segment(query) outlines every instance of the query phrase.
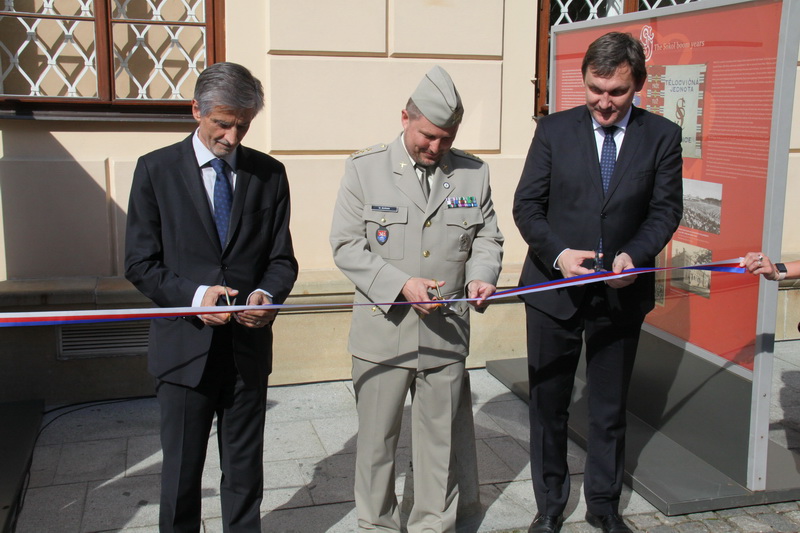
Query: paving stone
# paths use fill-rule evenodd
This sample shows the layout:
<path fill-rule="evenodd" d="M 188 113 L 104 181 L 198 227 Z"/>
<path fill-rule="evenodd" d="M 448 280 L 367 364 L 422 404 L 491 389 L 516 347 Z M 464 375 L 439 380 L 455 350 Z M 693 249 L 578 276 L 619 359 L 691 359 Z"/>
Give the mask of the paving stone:
<path fill-rule="evenodd" d="M 759 520 L 756 517 L 745 514 L 745 515 L 729 517 L 731 518 L 727 519 L 745 533 L 767 533 L 775 531 L 770 525 Z"/>
<path fill-rule="evenodd" d="M 516 395 L 512 392 L 500 381 L 484 369 L 470 370 L 470 381 L 473 405 L 477 406 L 481 404 L 500 401 L 517 400 Z"/>
<path fill-rule="evenodd" d="M 325 450 L 313 427 L 311 421 L 306 420 L 291 422 L 268 423 L 265 432 L 264 461 L 272 461 L 318 457 L 325 455 Z"/>
<path fill-rule="evenodd" d="M 746 515 L 749 513 L 743 508 L 733 508 L 731 509 L 725 509 L 714 511 L 717 516 L 721 518 L 727 518 L 736 517 Z"/>
<path fill-rule="evenodd" d="M 674 527 L 676 533 L 708 533 L 708 529 L 701 519 L 695 521 L 691 521 L 678 524 Z"/>
<path fill-rule="evenodd" d="M 25 495 L 25 501 L 19 516 L 15 533 L 59 533 L 80 531 L 81 521 L 84 509 L 87 487 L 87 482 L 28 489 Z"/>
<path fill-rule="evenodd" d="M 351 416 L 335 418 L 325 418 L 310 421 L 325 451 L 329 455 L 343 453 L 355 453 L 356 449 L 356 440 L 358 429 L 358 418 L 356 414 Z"/>
<path fill-rule="evenodd" d="M 784 502 L 772 504 L 769 505 L 770 509 L 775 512 L 782 513 L 800 510 L 800 506 L 797 501 L 792 501 L 788 502 Z"/>
<path fill-rule="evenodd" d="M 662 525 L 668 525 L 673 526 L 689 521 L 686 515 L 682 515 L 668 516 L 661 514 L 657 515 L 661 521 Z"/>
<path fill-rule="evenodd" d="M 159 474 L 161 471 L 162 459 L 163 459 L 159 435 L 146 435 L 142 436 L 128 437 L 126 455 L 126 476 L 145 475 Z"/>
<path fill-rule="evenodd" d="M 715 533 L 734 533 L 740 531 L 738 528 L 726 520 L 718 518 L 704 520 L 704 523 L 708 528 L 710 532 Z"/>
<path fill-rule="evenodd" d="M 747 514 L 753 515 L 757 515 L 762 514 L 768 512 L 772 512 L 768 505 L 755 505 L 751 506 L 747 506 L 742 508 Z"/>
<path fill-rule="evenodd" d="M 352 501 L 354 500 L 354 492 L 355 454 L 340 454 L 313 459 L 298 460 L 301 473 L 315 505 L 322 505 Z"/>
<path fill-rule="evenodd" d="M 81 532 L 92 532 L 119 529 L 127 527 L 137 527 L 157 525 L 159 508 L 159 484 L 155 476 L 139 476 L 131 478 L 123 478 L 107 481 L 91 483 L 88 488 Z"/>
<path fill-rule="evenodd" d="M 113 438 L 109 439 L 66 443 L 62 447 L 55 475 L 52 484 L 60 484 L 109 479 L 125 475 L 127 438 Z"/>
<path fill-rule="evenodd" d="M 755 518 L 771 526 L 776 531 L 782 533 L 798 533 L 798 523 L 781 514 L 772 512 L 770 513 L 766 513 L 755 515 Z"/>
<path fill-rule="evenodd" d="M 708 512 L 695 513 L 691 513 L 686 515 L 687 519 L 694 521 L 711 519 L 716 517 L 713 511 L 706 511 Z"/>
<path fill-rule="evenodd" d="M 502 453 L 497 453 L 495 450 L 502 447 L 499 443 L 493 442 L 499 439 L 484 439 L 476 441 L 476 445 L 478 465 L 478 478 L 482 484 L 488 484 L 501 482 L 505 482 L 516 479 L 523 467 L 519 468 L 515 471 L 510 468 L 507 463 L 503 460 Z M 520 450 L 520 448 L 512 438 L 506 438 L 510 441 Z"/>
<path fill-rule="evenodd" d="M 647 530 L 647 533 L 675 533 L 675 525 L 661 525 Z"/>
<path fill-rule="evenodd" d="M 629 523 L 638 530 L 648 530 L 657 526 L 662 525 L 662 523 L 655 514 L 638 514 L 634 515 L 630 515 L 626 516 Z"/>
<path fill-rule="evenodd" d="M 344 381 L 270 387 L 267 396 L 267 423 L 307 420 L 327 418 L 336 418 L 355 413 L 355 402 L 353 394 Z"/>
<path fill-rule="evenodd" d="M 486 439 L 485 443 L 493 450 L 508 467 L 513 474 L 512 480 L 531 480 L 529 451 L 521 446 L 517 440 L 507 436 L 500 437 L 491 439 Z"/>
<path fill-rule="evenodd" d="M 586 522 L 575 522 L 577 523 L 567 524 L 562 528 L 562 533 L 597 533 L 598 530 Z"/>
<path fill-rule="evenodd" d="M 34 449 L 31 466 L 29 472 L 30 476 L 28 484 L 31 488 L 36 487 L 52 485 L 55 477 L 61 452 L 62 445 L 50 445 L 48 446 L 36 446 Z"/>

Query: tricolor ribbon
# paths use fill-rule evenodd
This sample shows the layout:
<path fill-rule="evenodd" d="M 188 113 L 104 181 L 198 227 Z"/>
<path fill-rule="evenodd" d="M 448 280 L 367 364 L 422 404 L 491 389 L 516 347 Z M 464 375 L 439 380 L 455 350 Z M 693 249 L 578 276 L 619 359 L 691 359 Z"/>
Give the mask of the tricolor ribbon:
<path fill-rule="evenodd" d="M 274 304 L 258 306 L 188 307 L 107 310 L 92 310 L 14 313 L 0 313 L 0 327 L 43 326 L 147 320 L 162 318 L 196 316 L 205 314 L 232 313 L 254 309 L 284 309 L 293 310 L 331 308 L 343 308 L 367 305 L 387 306 L 398 305 L 429 304 L 433 303 L 442 304 L 464 301 L 478 301 L 477 297 L 456 299 L 413 302 L 387 302 L 300 304 Z M 741 259 L 737 259 L 690 266 L 650 268 L 633 268 L 616 274 L 610 271 L 604 271 L 501 291 L 486 299 L 490 301 L 544 291 L 564 288 L 617 279 L 640 274 L 676 270 L 705 270 L 715 272 L 744 273 L 745 269 L 738 266 Z"/>

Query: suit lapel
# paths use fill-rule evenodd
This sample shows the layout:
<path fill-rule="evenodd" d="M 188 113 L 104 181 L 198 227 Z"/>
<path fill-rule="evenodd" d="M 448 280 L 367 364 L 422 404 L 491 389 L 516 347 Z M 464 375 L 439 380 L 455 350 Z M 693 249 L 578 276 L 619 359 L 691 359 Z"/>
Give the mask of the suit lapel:
<path fill-rule="evenodd" d="M 590 182 L 590 185 L 602 199 L 603 195 L 602 180 L 600 172 L 600 167 L 595 136 L 594 127 L 588 108 L 584 107 L 585 112 L 581 114 L 578 120 L 578 135 L 576 136 L 579 147 L 578 153 L 582 154 L 584 160 L 581 164 L 582 168 L 590 169 L 586 176 Z"/>
<path fill-rule="evenodd" d="M 421 211 L 425 211 L 427 203 L 423 194 L 418 176 L 413 166 L 402 145 L 402 137 L 399 137 L 389 146 L 391 167 L 394 175 L 395 186 L 403 192 Z"/>
<path fill-rule="evenodd" d="M 192 144 L 193 133 L 182 143 L 181 148 L 182 153 L 179 159 L 179 172 L 190 197 L 193 206 L 200 218 L 203 226 L 205 230 L 212 242 L 219 246 L 219 240 L 216 229 L 216 225 L 213 218 L 206 191 L 203 184 L 202 174 L 197 165 L 197 159 Z"/>
<path fill-rule="evenodd" d="M 229 246 L 240 225 L 245 203 L 247 192 L 253 176 L 249 169 L 252 167 L 249 164 L 248 152 L 246 148 L 240 146 L 238 150 L 237 158 L 236 181 L 232 206 L 231 211 L 231 219 L 229 225 L 228 239 L 226 245 L 223 250 Z"/>
<path fill-rule="evenodd" d="M 627 170 L 634 159 L 641 143 L 642 137 L 640 133 L 642 126 L 642 115 L 636 107 L 632 107 L 631 114 L 625 133 L 624 139 L 618 155 L 615 167 L 606 197 L 606 202 L 611 197 L 627 174 Z"/>

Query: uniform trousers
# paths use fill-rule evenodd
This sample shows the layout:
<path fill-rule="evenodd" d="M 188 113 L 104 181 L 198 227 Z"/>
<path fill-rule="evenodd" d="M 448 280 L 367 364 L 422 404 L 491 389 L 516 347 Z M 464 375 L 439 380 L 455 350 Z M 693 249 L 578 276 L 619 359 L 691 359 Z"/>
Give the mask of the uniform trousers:
<path fill-rule="evenodd" d="M 452 441 L 453 431 L 452 427 L 459 403 L 465 367 L 463 361 L 432 369 L 420 370 L 382 365 L 353 357 L 353 379 L 359 423 L 356 460 L 355 494 L 359 531 L 401 532 L 398 502 L 395 493 L 395 459 L 406 395 L 413 389 L 411 414 L 414 503 L 408 519 L 407 529 L 409 533 L 454 532 L 458 502 L 458 487 L 456 482 Z"/>
<path fill-rule="evenodd" d="M 200 531 L 201 519 L 201 483 L 209 436 L 215 414 L 217 418 L 217 437 L 219 448 L 221 475 L 220 490 L 223 531 L 233 533 L 260 533 L 260 507 L 263 496 L 263 446 L 267 384 L 257 388 L 245 386 L 235 367 L 229 326 L 221 326 L 215 333 L 204 374 L 199 385 L 193 388 L 161 381 L 156 385 L 161 414 L 161 439 L 163 454 L 159 527 L 162 533 L 195 533 Z"/>
<path fill-rule="evenodd" d="M 538 513 L 553 516 L 563 515 L 570 492 L 570 477 L 567 463 L 568 413 L 577 366 L 585 337 L 586 353 L 586 375 L 589 425 L 586 462 L 584 474 L 584 490 L 588 511 L 596 515 L 617 514 L 623 482 L 627 397 L 643 316 L 629 316 L 610 310 L 605 297 L 604 287 L 594 287 L 587 290 L 586 298 L 574 316 L 566 320 L 559 320 L 527 304 L 526 315 L 530 395 L 529 409 L 531 470 Z"/>

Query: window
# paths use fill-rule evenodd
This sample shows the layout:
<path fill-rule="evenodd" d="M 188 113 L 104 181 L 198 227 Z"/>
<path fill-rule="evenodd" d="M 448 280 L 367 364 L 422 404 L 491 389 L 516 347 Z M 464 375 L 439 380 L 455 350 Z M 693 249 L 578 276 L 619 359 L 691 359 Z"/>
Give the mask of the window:
<path fill-rule="evenodd" d="M 548 84 L 550 41 L 550 28 L 555 25 L 601 18 L 631 12 L 655 9 L 661 7 L 683 4 L 694 0 L 539 0 L 539 25 L 537 30 L 536 89 L 536 101 L 535 110 L 536 116 L 548 114 Z"/>
<path fill-rule="evenodd" d="M 222 35 L 223 0 L 0 0 L 0 102 L 4 108 L 36 107 L 55 104 L 72 109 L 91 106 L 133 110 L 174 107 L 187 112 L 197 77 L 206 65 L 221 60 L 224 52 Z"/>

